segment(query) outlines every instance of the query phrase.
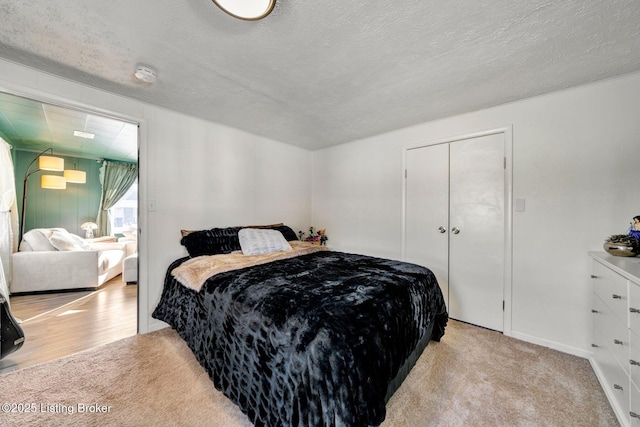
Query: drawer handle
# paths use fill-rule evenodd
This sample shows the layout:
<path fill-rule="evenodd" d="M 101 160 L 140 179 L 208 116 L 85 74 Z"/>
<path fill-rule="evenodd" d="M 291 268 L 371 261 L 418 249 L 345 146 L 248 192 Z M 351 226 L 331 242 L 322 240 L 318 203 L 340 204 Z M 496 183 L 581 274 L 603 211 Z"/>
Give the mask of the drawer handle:
<path fill-rule="evenodd" d="M 616 294 L 612 294 L 612 298 L 615 299 L 623 299 L 622 296 Z"/>
<path fill-rule="evenodd" d="M 623 345 L 623 341 L 616 339 L 613 340 L 614 344 L 621 345 Z"/>
<path fill-rule="evenodd" d="M 593 313 L 597 314 L 599 312 L 597 310 L 593 309 L 592 308 L 591 313 Z"/>
<path fill-rule="evenodd" d="M 589 276 L 593 279 L 597 279 L 599 277 L 596 275 L 591 274 L 593 275 Z"/>
<path fill-rule="evenodd" d="M 620 390 L 624 390 L 623 387 L 617 384 L 614 384 L 614 389 Z"/>
<path fill-rule="evenodd" d="M 637 308 L 630 307 L 630 310 L 629 308 L 630 313 L 640 313 L 640 309 L 635 309 Z"/>
<path fill-rule="evenodd" d="M 640 362 L 634 360 L 630 360 L 630 364 L 636 366 L 640 366 Z"/>
<path fill-rule="evenodd" d="M 640 415 L 633 412 L 630 412 L 630 416 L 633 418 L 637 418 L 640 419 Z"/>
<path fill-rule="evenodd" d="M 596 344 L 592 343 L 591 346 L 591 347 L 596 348 L 600 347 Z"/>

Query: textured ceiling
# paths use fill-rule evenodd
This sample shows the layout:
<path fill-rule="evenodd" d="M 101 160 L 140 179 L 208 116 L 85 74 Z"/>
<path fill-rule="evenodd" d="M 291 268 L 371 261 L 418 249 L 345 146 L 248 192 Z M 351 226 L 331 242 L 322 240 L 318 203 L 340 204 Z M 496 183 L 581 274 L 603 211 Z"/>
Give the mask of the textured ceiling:
<path fill-rule="evenodd" d="M 315 149 L 355 140 L 442 117 L 470 111 L 640 70 L 640 0 L 523 1 L 503 0 L 407 0 L 402 2 L 278 0 L 274 12 L 264 20 L 252 22 L 237 20 L 218 9 L 210 0 L 83 0 L 54 0 L 43 2 L 0 0 L 0 57 L 110 91 L 305 148 Z M 132 76 L 137 62 L 156 68 L 159 79 L 153 86 L 139 82 Z"/>

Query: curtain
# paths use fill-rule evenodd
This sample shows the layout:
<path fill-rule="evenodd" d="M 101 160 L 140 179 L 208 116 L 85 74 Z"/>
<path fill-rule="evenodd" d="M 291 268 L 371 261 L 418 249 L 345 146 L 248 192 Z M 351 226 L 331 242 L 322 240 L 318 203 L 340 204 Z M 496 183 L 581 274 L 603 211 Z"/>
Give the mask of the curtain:
<path fill-rule="evenodd" d="M 103 165 L 100 169 L 100 182 L 102 186 L 100 205 L 97 219 L 98 231 L 98 236 L 106 236 L 110 235 L 110 223 L 108 210 L 122 198 L 137 178 L 138 169 L 137 164 L 108 161 L 103 161 Z"/>
<path fill-rule="evenodd" d="M 8 301 L 9 292 L 7 283 L 11 275 L 11 255 L 17 248 L 18 244 L 17 239 L 17 234 L 12 231 L 18 229 L 18 217 L 16 197 L 15 180 L 13 163 L 11 153 L 11 146 L 0 137 L 0 291 Z"/>

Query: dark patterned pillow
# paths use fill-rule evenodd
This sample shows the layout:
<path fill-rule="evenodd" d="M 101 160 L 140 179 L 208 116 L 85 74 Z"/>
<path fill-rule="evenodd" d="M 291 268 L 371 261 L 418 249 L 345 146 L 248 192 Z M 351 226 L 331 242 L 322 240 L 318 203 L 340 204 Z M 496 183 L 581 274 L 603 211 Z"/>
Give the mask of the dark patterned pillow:
<path fill-rule="evenodd" d="M 294 241 L 298 240 L 298 237 L 294 231 L 289 227 L 285 225 L 281 225 L 277 226 L 269 227 L 269 228 L 280 231 L 284 237 L 287 241 Z"/>
<path fill-rule="evenodd" d="M 215 228 L 207 230 L 194 231 L 188 234 L 181 239 L 181 243 L 187 250 L 191 257 L 195 257 L 203 255 L 207 255 L 226 254 L 241 249 L 238 237 L 238 233 L 241 227 L 229 227 L 227 228 Z"/>

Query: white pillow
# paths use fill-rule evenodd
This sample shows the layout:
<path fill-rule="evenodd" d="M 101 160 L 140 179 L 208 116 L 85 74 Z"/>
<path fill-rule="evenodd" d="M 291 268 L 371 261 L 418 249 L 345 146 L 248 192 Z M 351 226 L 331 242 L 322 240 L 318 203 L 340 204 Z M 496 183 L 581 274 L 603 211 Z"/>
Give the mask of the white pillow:
<path fill-rule="evenodd" d="M 52 232 L 48 229 L 41 228 L 39 229 L 33 229 L 25 233 L 24 234 L 22 242 L 20 244 L 20 251 L 53 251 L 57 249 L 51 244 L 49 238 Z"/>
<path fill-rule="evenodd" d="M 264 229 L 244 228 L 239 231 L 238 235 L 241 248 L 244 255 L 252 255 L 265 254 L 278 251 L 286 251 L 293 250 L 280 231 L 269 229 Z"/>
<path fill-rule="evenodd" d="M 50 243 L 59 251 L 82 251 L 85 249 L 72 237 L 71 233 L 58 231 L 57 230 L 52 232 L 49 238 Z"/>

